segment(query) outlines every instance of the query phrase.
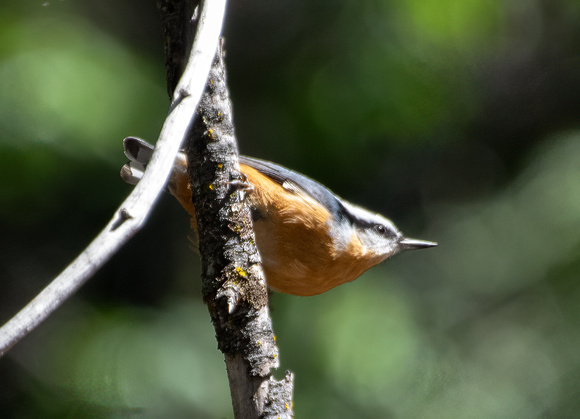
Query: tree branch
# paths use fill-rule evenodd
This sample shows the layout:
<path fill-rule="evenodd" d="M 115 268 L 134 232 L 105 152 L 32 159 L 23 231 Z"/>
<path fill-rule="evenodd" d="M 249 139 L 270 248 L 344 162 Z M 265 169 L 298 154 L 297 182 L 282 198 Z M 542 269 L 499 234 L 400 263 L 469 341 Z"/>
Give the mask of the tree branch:
<path fill-rule="evenodd" d="M 203 89 L 221 30 L 225 8 L 225 0 L 211 0 L 203 3 L 199 21 L 199 25 L 194 44 L 191 50 L 185 71 L 175 91 L 168 116 L 164 124 L 150 163 L 142 179 L 129 196 L 117 210 L 109 223 L 85 250 L 35 298 L 0 329 L 0 357 L 27 335 L 75 292 L 126 242 L 141 228 L 154 203 L 164 186 L 178 151 L 188 128 Z M 193 29 L 191 16 L 187 29 Z"/>
<path fill-rule="evenodd" d="M 227 367 L 235 418 L 293 418 L 292 405 L 293 375 L 288 371 L 283 381 L 274 381 L 271 371 L 279 366 L 278 352 L 269 315 L 267 287 L 254 235 L 250 208 L 244 203 L 245 193 L 251 193 L 251 185 L 247 184 L 239 170 L 237 149 L 222 52 L 219 48 L 208 78 L 205 91 L 200 101 L 195 120 L 186 142 L 189 172 L 199 236 L 199 248 L 202 259 L 202 292 L 209 309 L 216 332 L 219 348 L 224 354 Z"/>
<path fill-rule="evenodd" d="M 293 418 L 292 405 L 293 376 L 289 371 L 283 380 L 275 381 L 271 375 L 272 369 L 279 367 L 278 352 L 269 315 L 267 289 L 260 258 L 255 242 L 250 210 L 242 198 L 250 186 L 244 184 L 238 165 L 238 155 L 222 53 L 221 44 L 211 68 L 203 96 L 186 143 L 190 181 L 199 237 L 199 248 L 202 261 L 202 292 L 213 322 L 219 347 L 225 356 L 235 419 L 274 418 Z M 195 7 L 196 0 L 157 0 L 164 26 L 168 89 L 171 96 L 188 47 L 188 38 L 183 36 L 186 19 Z"/>

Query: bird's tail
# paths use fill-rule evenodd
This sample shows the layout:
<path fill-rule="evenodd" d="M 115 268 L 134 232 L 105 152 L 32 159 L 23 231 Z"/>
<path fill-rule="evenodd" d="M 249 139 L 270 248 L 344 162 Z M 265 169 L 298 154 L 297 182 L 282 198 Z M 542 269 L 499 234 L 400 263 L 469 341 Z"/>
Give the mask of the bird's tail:
<path fill-rule="evenodd" d="M 120 174 L 122 178 L 125 182 L 133 185 L 137 184 L 142 177 L 146 167 L 152 155 L 154 147 L 152 145 L 145 141 L 136 137 L 128 137 L 123 140 L 124 153 L 129 160 L 122 168 Z"/>
<path fill-rule="evenodd" d="M 129 184 L 136 185 L 141 179 L 152 155 L 154 147 L 147 142 L 136 137 L 128 137 L 123 140 L 124 153 L 129 160 L 122 168 L 120 174 L 122 179 Z M 171 194 L 175 196 L 182 206 L 194 217 L 195 211 L 192 203 L 191 190 L 189 186 L 189 178 L 187 172 L 187 160 L 184 152 L 179 152 L 177 156 L 171 173 L 168 180 L 167 189 Z"/>

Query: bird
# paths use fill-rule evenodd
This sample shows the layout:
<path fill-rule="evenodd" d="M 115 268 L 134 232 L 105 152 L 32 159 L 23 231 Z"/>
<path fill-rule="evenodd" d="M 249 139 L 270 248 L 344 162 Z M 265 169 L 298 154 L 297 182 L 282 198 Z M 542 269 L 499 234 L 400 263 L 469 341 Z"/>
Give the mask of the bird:
<path fill-rule="evenodd" d="M 402 251 L 421 249 L 437 246 L 436 242 L 406 238 L 390 219 L 343 200 L 321 184 L 303 175 L 272 162 L 239 155 L 239 168 L 249 186 L 247 197 L 251 210 L 256 242 L 261 258 L 267 284 L 274 291 L 301 296 L 311 296 L 323 293 L 341 284 L 352 281 L 373 266 Z M 124 139 L 124 152 L 130 161 L 121 168 L 121 176 L 124 181 L 134 185 L 139 181 L 153 152 L 153 145 L 137 137 L 128 137 Z M 195 211 L 187 168 L 187 157 L 182 150 L 177 156 L 168 183 L 168 190 L 192 217 L 192 227 L 196 231 Z"/>

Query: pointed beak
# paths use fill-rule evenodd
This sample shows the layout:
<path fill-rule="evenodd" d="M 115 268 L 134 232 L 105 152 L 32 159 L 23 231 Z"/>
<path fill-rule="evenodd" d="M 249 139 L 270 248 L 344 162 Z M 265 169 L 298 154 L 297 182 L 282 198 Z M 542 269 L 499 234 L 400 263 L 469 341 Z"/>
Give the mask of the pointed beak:
<path fill-rule="evenodd" d="M 399 243 L 401 249 L 404 250 L 412 250 L 432 247 L 439 245 L 435 242 L 419 240 L 407 238 L 403 238 Z"/>

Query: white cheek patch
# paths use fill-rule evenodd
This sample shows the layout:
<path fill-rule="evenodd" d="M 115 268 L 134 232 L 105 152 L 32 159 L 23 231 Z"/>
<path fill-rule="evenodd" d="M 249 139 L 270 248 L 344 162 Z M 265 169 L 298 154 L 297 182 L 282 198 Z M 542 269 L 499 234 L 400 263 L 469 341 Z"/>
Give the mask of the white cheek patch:
<path fill-rule="evenodd" d="M 361 241 L 369 253 L 371 253 L 375 256 L 378 256 L 385 259 L 396 254 L 400 250 L 397 239 L 395 238 L 390 239 L 379 234 L 372 230 L 367 230 L 363 231 L 359 231 L 358 235 Z"/>
<path fill-rule="evenodd" d="M 333 237 L 333 243 L 334 251 L 339 254 L 346 250 L 349 245 L 354 234 L 356 234 L 354 228 L 348 223 L 335 222 L 330 220 L 327 223 L 330 228 L 330 233 Z"/>

